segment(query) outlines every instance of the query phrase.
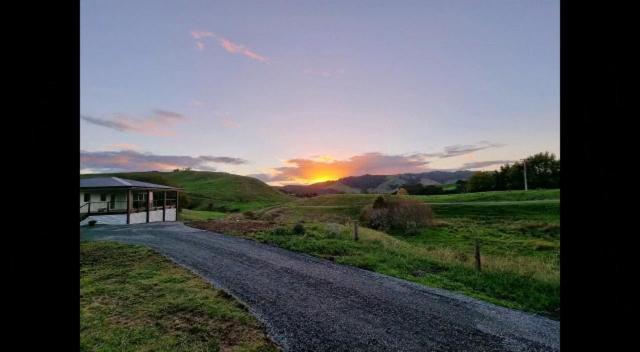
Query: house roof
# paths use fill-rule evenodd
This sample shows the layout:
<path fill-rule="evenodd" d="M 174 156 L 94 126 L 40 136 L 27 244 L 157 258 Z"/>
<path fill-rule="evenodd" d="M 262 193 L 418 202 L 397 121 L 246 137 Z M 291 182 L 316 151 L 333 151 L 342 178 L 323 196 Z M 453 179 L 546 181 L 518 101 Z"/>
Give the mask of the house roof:
<path fill-rule="evenodd" d="M 179 188 L 168 186 L 133 180 L 116 177 L 98 177 L 94 178 L 80 178 L 80 188 L 122 188 L 129 189 L 127 188 L 162 189 L 169 189 L 174 190 Z"/>

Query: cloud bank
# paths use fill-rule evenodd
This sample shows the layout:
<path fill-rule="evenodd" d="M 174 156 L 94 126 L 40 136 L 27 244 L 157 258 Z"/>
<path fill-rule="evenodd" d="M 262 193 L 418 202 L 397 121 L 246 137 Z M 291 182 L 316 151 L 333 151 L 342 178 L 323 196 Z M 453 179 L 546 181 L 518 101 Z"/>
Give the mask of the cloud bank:
<path fill-rule="evenodd" d="M 464 164 L 459 168 L 462 169 L 477 169 L 484 168 L 489 166 L 498 165 L 503 165 L 508 163 L 512 163 L 515 161 L 511 160 L 493 160 L 491 161 L 487 161 L 469 162 Z"/>
<path fill-rule="evenodd" d="M 156 136 L 171 136 L 176 134 L 172 129 L 177 123 L 187 120 L 185 116 L 179 113 L 156 109 L 148 116 L 139 118 L 135 118 L 121 114 L 117 114 L 112 118 L 107 119 L 103 118 L 99 118 L 87 115 L 81 115 L 81 120 L 96 125 L 122 132 L 130 132 Z"/>
<path fill-rule="evenodd" d="M 427 157 L 448 158 L 454 157 L 471 153 L 477 151 L 493 148 L 496 148 L 504 146 L 504 144 L 490 142 L 488 141 L 481 141 L 475 144 L 465 145 L 456 145 L 446 146 L 443 152 L 435 153 L 427 153 L 421 154 Z"/>
<path fill-rule="evenodd" d="M 100 151 L 90 152 L 81 150 L 80 154 L 81 170 L 93 170 L 97 172 L 143 171 L 168 171 L 180 168 L 192 168 L 198 170 L 214 171 L 215 167 L 211 166 L 210 163 L 217 163 L 238 165 L 247 163 L 245 159 L 223 156 L 200 156 L 196 157 L 188 156 L 160 155 L 149 153 L 143 153 L 131 150 L 113 151 Z"/>
<path fill-rule="evenodd" d="M 292 159 L 287 161 L 288 166 L 278 167 L 273 169 L 271 174 L 264 173 L 249 175 L 267 182 L 301 182 L 312 181 L 322 179 L 337 179 L 342 177 L 369 174 L 391 174 L 425 172 L 428 162 L 421 154 L 407 155 L 390 155 L 374 152 L 353 156 L 345 160 L 334 160 Z"/>

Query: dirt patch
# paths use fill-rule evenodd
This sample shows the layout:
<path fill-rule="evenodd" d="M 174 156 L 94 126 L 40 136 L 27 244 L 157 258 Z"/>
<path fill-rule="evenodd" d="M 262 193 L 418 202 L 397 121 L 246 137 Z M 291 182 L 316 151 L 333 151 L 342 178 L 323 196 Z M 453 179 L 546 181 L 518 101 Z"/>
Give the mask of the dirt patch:
<path fill-rule="evenodd" d="M 235 220 L 222 220 L 200 221 L 196 221 L 189 223 L 189 225 L 196 228 L 219 233 L 237 235 L 246 235 L 251 233 L 274 228 L 277 226 L 274 222 L 255 220 L 242 220 L 239 219 Z"/>

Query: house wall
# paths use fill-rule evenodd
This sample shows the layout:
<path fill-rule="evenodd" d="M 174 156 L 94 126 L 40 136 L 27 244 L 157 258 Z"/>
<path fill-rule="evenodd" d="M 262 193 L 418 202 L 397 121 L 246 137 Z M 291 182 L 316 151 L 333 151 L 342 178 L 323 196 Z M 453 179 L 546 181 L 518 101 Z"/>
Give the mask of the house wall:
<path fill-rule="evenodd" d="M 146 212 L 140 212 L 138 213 L 131 213 L 130 216 L 130 224 L 145 223 L 146 223 Z"/>
<path fill-rule="evenodd" d="M 106 209 L 111 200 L 111 196 L 115 194 L 115 203 L 113 208 L 109 205 L 109 209 L 126 210 L 127 206 L 126 202 L 127 198 L 126 191 L 99 192 L 84 192 L 80 191 L 80 204 L 81 208 L 79 212 L 84 213 L 88 212 L 88 206 L 82 206 L 86 204 L 84 201 L 84 197 L 85 193 L 90 193 L 91 210 L 94 212 L 98 209 L 102 208 Z M 101 194 L 107 194 L 107 201 L 101 201 Z"/>
<path fill-rule="evenodd" d="M 169 208 L 167 209 L 166 210 L 166 220 L 164 221 L 177 221 L 176 212 L 176 208 Z"/>
<path fill-rule="evenodd" d="M 140 212 L 138 213 L 132 213 L 130 216 L 130 224 L 146 223 L 146 212 Z M 160 210 L 149 211 L 149 222 L 162 222 L 163 217 L 161 208 Z M 166 209 L 166 221 L 176 221 L 176 212 L 174 207 L 170 209 Z"/>
<path fill-rule="evenodd" d="M 101 208 L 107 209 L 106 208 L 111 199 L 111 194 L 115 195 L 115 207 L 113 208 L 109 205 L 109 210 L 119 210 L 126 211 L 127 207 L 127 191 L 101 192 L 84 192 L 80 191 L 80 206 L 85 205 L 84 198 L 84 193 L 90 193 L 91 211 L 94 212 Z M 111 223 L 122 223 L 126 224 L 126 214 L 113 214 L 107 215 L 106 211 L 104 215 L 97 215 L 99 216 L 110 217 L 98 222 Z M 132 212 L 130 215 L 130 224 L 147 223 L 147 214 L 145 210 L 137 213 Z M 151 210 L 149 214 L 149 222 L 159 222 L 163 221 L 163 212 L 161 208 L 157 210 Z M 176 215 L 177 213 L 175 208 L 166 208 L 165 221 L 176 221 L 177 219 Z M 100 197 L 103 192 L 107 195 L 107 201 L 101 201 Z M 88 213 L 88 205 L 81 208 L 81 213 Z M 84 223 L 89 221 L 85 219 Z M 109 218 L 109 221 L 104 220 Z M 92 216 L 94 219 L 96 216 Z"/>

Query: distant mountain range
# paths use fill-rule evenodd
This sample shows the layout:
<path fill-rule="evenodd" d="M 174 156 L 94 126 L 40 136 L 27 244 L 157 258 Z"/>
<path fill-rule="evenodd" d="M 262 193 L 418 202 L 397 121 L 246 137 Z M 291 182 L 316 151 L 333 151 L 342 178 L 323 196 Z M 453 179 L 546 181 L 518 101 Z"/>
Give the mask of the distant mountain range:
<path fill-rule="evenodd" d="M 333 181 L 329 181 L 307 185 L 289 185 L 278 187 L 284 192 L 297 195 L 312 194 L 358 193 L 392 193 L 404 185 L 418 184 L 427 185 L 440 185 L 454 183 L 459 180 L 468 180 L 475 171 L 462 170 L 464 171 L 433 171 L 413 174 L 383 175 L 374 175 L 350 176 Z"/>

